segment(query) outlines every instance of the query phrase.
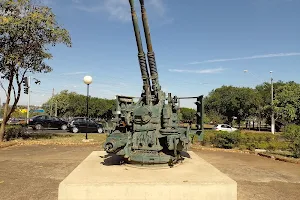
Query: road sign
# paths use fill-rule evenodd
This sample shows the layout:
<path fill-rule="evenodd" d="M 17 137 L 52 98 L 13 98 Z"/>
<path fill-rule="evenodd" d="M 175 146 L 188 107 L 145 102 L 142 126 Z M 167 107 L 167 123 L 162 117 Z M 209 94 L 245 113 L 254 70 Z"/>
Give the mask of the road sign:
<path fill-rule="evenodd" d="M 39 109 L 35 110 L 30 110 L 30 112 L 42 113 L 46 112 L 42 109 Z"/>

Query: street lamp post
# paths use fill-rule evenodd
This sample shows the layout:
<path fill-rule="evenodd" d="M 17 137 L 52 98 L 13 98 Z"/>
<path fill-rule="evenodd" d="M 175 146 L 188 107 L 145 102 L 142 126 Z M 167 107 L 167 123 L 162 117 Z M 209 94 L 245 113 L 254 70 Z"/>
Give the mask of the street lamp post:
<path fill-rule="evenodd" d="M 87 114 L 86 112 L 87 118 L 87 125 L 86 136 L 86 140 L 88 139 L 87 135 L 89 118 L 89 111 L 88 113 L 89 109 L 89 86 L 92 82 L 92 77 L 90 76 L 85 76 L 84 79 L 84 83 L 87 84 L 87 97 L 86 101 L 87 111 L 86 109 Z"/>
<path fill-rule="evenodd" d="M 27 126 L 29 124 L 30 118 L 29 120 L 30 116 L 30 96 L 31 82 L 31 78 L 29 75 L 28 80 L 28 96 L 27 111 L 27 116 L 26 121 L 27 119 Z"/>
<path fill-rule="evenodd" d="M 271 133 L 274 134 L 275 134 L 275 121 L 274 117 L 273 104 L 274 95 L 273 86 L 273 80 L 272 75 L 273 71 L 270 71 L 271 77 Z M 248 70 L 244 70 L 244 73 L 249 73 L 249 71 Z M 257 78 L 256 76 L 253 77 Z"/>
<path fill-rule="evenodd" d="M 275 126 L 274 113 L 273 106 L 274 108 L 273 104 L 274 94 L 273 84 L 273 80 L 272 73 L 274 72 L 270 71 L 271 77 L 271 130 L 272 134 L 275 134 Z"/>

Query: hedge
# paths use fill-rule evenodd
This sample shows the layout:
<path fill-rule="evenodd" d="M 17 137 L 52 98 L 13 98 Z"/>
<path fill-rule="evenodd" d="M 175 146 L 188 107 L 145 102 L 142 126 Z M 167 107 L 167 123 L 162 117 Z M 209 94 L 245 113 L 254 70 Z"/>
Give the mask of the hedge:
<path fill-rule="evenodd" d="M 25 139 L 29 137 L 26 130 L 28 128 L 23 127 L 19 125 L 7 125 L 5 128 L 4 139 L 5 141 L 9 141 L 14 139 L 21 138 Z"/>
<path fill-rule="evenodd" d="M 252 150 L 256 149 L 279 150 L 289 150 L 289 143 L 284 139 L 282 135 L 273 134 L 269 133 L 246 132 L 235 131 L 237 132 L 229 132 L 209 131 L 205 131 L 204 137 L 201 143 L 203 145 L 211 145 L 218 148 L 223 148 L 227 149 L 238 148 L 243 150 L 245 149 Z"/>
<path fill-rule="evenodd" d="M 50 139 L 54 136 L 57 136 L 57 134 L 50 133 L 46 132 L 42 132 L 30 133 L 27 131 L 27 127 L 26 127 L 19 125 L 8 125 L 5 127 L 4 140 L 4 141 L 8 141 L 16 139 L 40 139 L 38 138 Z"/>
<path fill-rule="evenodd" d="M 283 134 L 285 139 L 289 142 L 289 149 L 293 154 L 294 157 L 299 158 L 300 158 L 300 126 L 298 125 L 290 124 L 292 125 L 287 125 L 284 130 L 284 134 Z"/>

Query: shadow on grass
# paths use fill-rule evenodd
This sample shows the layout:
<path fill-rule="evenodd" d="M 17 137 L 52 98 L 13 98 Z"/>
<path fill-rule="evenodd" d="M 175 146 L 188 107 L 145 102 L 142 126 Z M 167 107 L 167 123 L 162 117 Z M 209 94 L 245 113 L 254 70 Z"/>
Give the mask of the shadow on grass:
<path fill-rule="evenodd" d="M 67 138 L 74 137 L 74 135 L 70 134 L 61 134 L 51 133 L 44 132 L 40 133 L 27 133 L 26 135 L 26 132 L 22 138 L 25 139 L 52 139 L 53 137 L 60 138 Z"/>

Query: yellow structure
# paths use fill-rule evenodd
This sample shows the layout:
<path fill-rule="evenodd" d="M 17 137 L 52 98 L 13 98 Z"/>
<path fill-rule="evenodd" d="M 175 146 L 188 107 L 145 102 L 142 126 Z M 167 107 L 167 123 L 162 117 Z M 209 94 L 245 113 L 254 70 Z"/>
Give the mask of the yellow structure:
<path fill-rule="evenodd" d="M 18 109 L 19 112 L 23 113 L 27 113 L 27 109 Z"/>

